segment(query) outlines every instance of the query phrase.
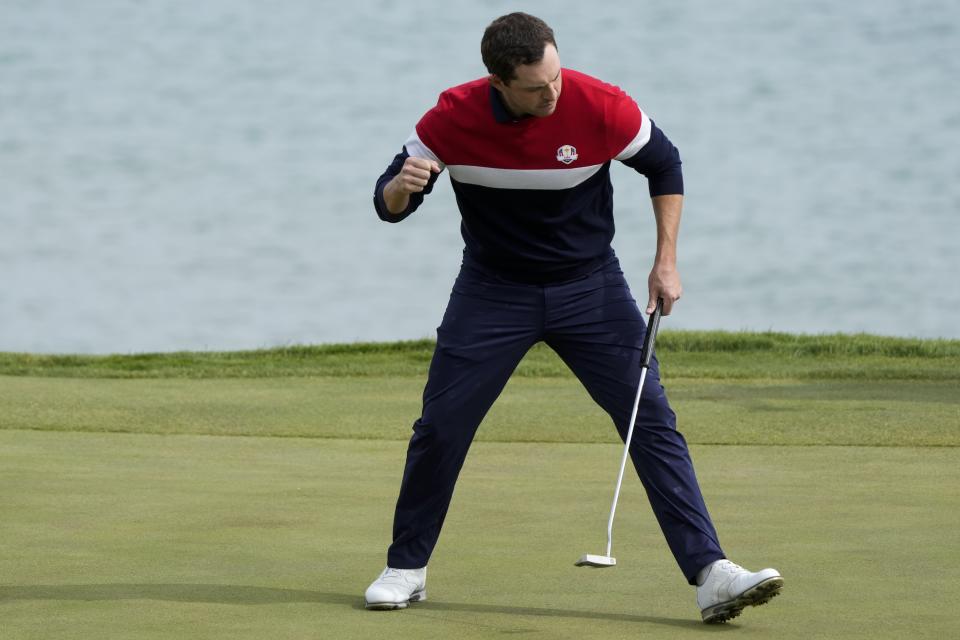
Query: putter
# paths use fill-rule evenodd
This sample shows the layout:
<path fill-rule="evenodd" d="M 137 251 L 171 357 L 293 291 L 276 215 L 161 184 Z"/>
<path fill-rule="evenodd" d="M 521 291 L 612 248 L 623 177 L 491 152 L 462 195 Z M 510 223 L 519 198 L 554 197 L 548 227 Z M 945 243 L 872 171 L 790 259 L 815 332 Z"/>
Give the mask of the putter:
<path fill-rule="evenodd" d="M 611 556 L 612 544 L 612 533 L 614 518 L 622 483 L 623 476 L 631 442 L 641 394 L 652 355 L 654 342 L 658 328 L 664 299 L 658 298 L 655 310 L 650 318 L 641 354 L 641 374 L 634 401 L 623 453 L 618 475 L 607 527 L 607 536 L 606 555 L 585 554 L 576 562 L 574 566 L 584 567 L 606 568 L 615 566 L 617 562 L 615 558 Z"/>

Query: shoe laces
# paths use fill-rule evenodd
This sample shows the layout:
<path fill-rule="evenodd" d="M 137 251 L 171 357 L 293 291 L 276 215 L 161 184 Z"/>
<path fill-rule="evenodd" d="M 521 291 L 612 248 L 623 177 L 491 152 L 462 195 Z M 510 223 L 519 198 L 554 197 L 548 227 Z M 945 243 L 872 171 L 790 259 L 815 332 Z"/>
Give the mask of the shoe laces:
<path fill-rule="evenodd" d="M 736 573 L 747 572 L 744 568 L 731 561 L 727 560 L 722 560 L 718 567 L 722 570 L 728 573 Z"/>

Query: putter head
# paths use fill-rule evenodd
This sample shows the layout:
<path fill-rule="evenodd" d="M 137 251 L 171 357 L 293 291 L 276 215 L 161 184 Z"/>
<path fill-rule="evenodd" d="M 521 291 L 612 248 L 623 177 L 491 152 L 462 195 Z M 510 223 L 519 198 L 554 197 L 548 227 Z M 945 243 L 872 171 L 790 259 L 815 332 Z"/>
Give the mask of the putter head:
<path fill-rule="evenodd" d="M 575 566 L 582 567 L 608 568 L 616 565 L 616 558 L 609 556 L 585 554 L 575 563 Z"/>

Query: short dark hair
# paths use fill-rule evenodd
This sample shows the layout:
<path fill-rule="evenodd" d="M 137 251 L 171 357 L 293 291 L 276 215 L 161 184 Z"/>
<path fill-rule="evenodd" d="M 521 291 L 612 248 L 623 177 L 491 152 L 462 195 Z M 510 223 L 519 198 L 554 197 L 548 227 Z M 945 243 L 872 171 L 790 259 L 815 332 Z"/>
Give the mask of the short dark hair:
<path fill-rule="evenodd" d="M 546 44 L 552 44 L 556 49 L 556 43 L 553 31 L 544 21 L 534 16 L 521 12 L 515 12 L 497 18 L 486 28 L 481 43 L 482 59 L 488 71 L 507 84 L 516 77 L 515 70 L 517 66 L 537 63 L 542 60 Z"/>

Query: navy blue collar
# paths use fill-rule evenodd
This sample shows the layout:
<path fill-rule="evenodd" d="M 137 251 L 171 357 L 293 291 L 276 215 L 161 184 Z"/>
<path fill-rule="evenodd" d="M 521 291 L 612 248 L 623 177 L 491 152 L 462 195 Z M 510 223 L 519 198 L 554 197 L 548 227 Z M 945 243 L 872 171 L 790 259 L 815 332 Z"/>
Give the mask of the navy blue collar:
<path fill-rule="evenodd" d="M 495 119 L 498 123 L 505 124 L 519 121 L 524 118 L 517 118 L 509 111 L 504 103 L 500 92 L 491 84 L 489 88 L 490 94 L 490 101 L 493 114 Z"/>

